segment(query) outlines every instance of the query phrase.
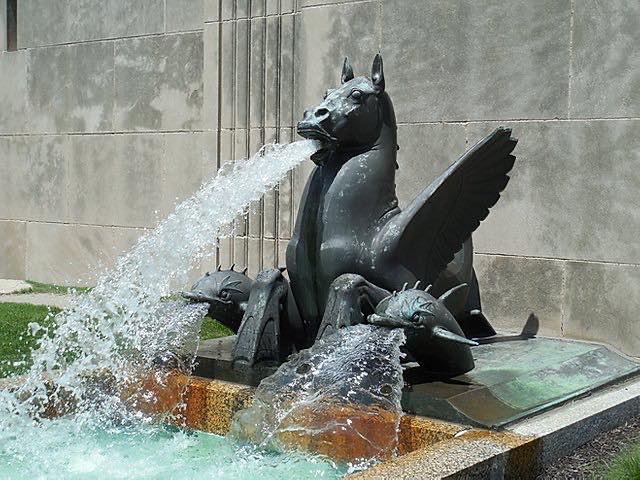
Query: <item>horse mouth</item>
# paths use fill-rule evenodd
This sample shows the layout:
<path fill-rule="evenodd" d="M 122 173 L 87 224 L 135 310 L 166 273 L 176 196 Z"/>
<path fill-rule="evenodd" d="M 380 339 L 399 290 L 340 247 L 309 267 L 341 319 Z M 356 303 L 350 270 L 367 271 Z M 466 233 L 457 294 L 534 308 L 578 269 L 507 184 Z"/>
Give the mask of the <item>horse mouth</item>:
<path fill-rule="evenodd" d="M 304 138 L 319 141 L 320 143 L 320 148 L 310 157 L 312 161 L 318 165 L 323 165 L 327 160 L 335 149 L 337 139 L 331 135 L 318 124 L 303 122 L 299 122 L 297 128 L 297 133 Z"/>

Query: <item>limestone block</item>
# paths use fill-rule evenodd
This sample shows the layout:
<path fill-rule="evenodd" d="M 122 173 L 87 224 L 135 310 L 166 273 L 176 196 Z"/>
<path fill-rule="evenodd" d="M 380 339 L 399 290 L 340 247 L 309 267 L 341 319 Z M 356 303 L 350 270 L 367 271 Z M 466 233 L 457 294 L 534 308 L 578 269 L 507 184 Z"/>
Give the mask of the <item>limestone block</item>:
<path fill-rule="evenodd" d="M 266 239 L 266 238 L 262 240 L 262 268 L 276 268 L 280 266 L 284 266 L 284 262 L 279 266 L 276 258 L 277 253 L 276 250 L 276 241 L 271 239 Z"/>
<path fill-rule="evenodd" d="M 23 51 L 9 52 L 2 52 L 3 48 L 1 43 L 4 39 L 4 35 L 0 35 L 0 84 L 3 88 L 0 88 L 0 133 L 23 133 L 25 130 L 27 115 L 26 116 L 27 94 L 27 64 L 28 52 Z M 0 32 L 6 32 L 2 24 L 2 17 L 0 17 Z M 0 9 L 4 3 L 0 0 Z"/>
<path fill-rule="evenodd" d="M 570 107 L 570 116 L 574 118 L 637 117 L 640 113 L 640 26 L 640 3 L 632 0 L 576 0 L 574 7 L 574 24 L 572 50 L 572 77 Z"/>
<path fill-rule="evenodd" d="M 11 279 L 24 279 L 26 275 L 26 270 L 25 266 L 26 260 L 26 222 L 0 221 L 0 260 L 0 278 Z"/>
<path fill-rule="evenodd" d="M 264 126 L 265 78 L 265 36 L 266 22 L 265 18 L 252 18 L 249 25 L 250 30 L 249 65 L 250 71 L 248 88 L 249 92 L 249 103 L 248 107 L 249 111 L 249 127 L 254 128 L 258 128 Z"/>
<path fill-rule="evenodd" d="M 233 239 L 229 237 L 225 238 L 220 238 L 218 246 L 218 262 L 222 267 L 224 269 L 228 269 L 233 262 Z"/>
<path fill-rule="evenodd" d="M 266 0 L 253 0 L 249 2 L 250 12 L 250 16 L 253 18 L 263 16 L 266 14 Z"/>
<path fill-rule="evenodd" d="M 201 187 L 203 180 L 203 135 L 200 131 L 192 133 L 163 134 L 165 145 L 163 159 L 163 207 L 160 212 L 163 218 L 174 210 L 177 204 L 193 195 Z"/>
<path fill-rule="evenodd" d="M 638 120 L 615 120 L 617 121 L 536 122 L 500 123 L 513 128 L 513 135 L 520 140 L 514 151 L 517 159 L 511 174 L 511 181 L 487 219 L 481 225 L 474 236 L 478 252 L 629 263 L 637 263 L 640 256 L 640 244 L 637 239 L 640 222 L 640 188 L 640 141 Z M 491 132 L 499 123 L 492 124 L 469 124 L 468 135 L 471 144 Z"/>
<path fill-rule="evenodd" d="M 0 137 L 0 180 L 0 218 L 11 219 L 64 222 L 68 220 L 67 193 L 69 150 L 68 140 L 62 136 L 26 136 L 14 137 Z"/>
<path fill-rule="evenodd" d="M 33 49 L 29 51 L 27 70 L 28 100 L 28 126 L 30 131 L 40 133 L 79 132 L 111 131 L 113 126 L 114 90 L 113 84 L 114 68 L 114 57 L 113 44 L 109 42 L 98 42 Z"/>
<path fill-rule="evenodd" d="M 220 0 L 221 4 L 221 13 L 220 20 L 230 20 L 235 18 L 236 6 L 236 0 Z"/>
<path fill-rule="evenodd" d="M 568 337 L 603 342 L 613 346 L 630 356 L 640 356 L 640 336 L 638 332 L 638 306 L 640 302 L 640 266 L 582 262 L 567 262 L 566 299 L 564 333 Z"/>
<path fill-rule="evenodd" d="M 204 22 L 215 22 L 219 21 L 220 17 L 220 12 L 221 4 L 222 0 L 204 0 Z"/>
<path fill-rule="evenodd" d="M 395 104 L 399 120 L 405 122 L 509 118 L 541 118 L 566 117 L 568 101 L 570 16 L 571 4 L 570 0 L 542 0 L 534 2 L 518 0 L 509 3 L 509 8 L 500 0 L 429 2 L 408 2 L 404 0 L 389 0 L 382 3 L 383 16 L 382 40 L 386 82 Z"/>
<path fill-rule="evenodd" d="M 236 270 L 241 270 L 248 266 L 247 253 L 248 248 L 247 241 L 247 237 L 233 237 L 233 262 L 236 266 Z"/>
<path fill-rule="evenodd" d="M 318 104 L 322 99 L 326 88 L 338 86 L 344 57 L 349 56 L 356 75 L 370 74 L 373 59 L 379 48 L 380 42 L 379 35 L 381 22 L 379 2 L 365 2 L 361 3 L 333 5 L 325 7 L 304 9 L 296 16 L 295 35 L 295 109 L 297 119 L 306 108 Z M 393 81 L 400 85 L 402 80 L 398 78 Z M 389 76 L 386 84 L 392 83 Z"/>
<path fill-rule="evenodd" d="M 219 37 L 222 26 L 216 22 L 212 24 L 206 24 L 204 28 L 204 71 L 203 86 L 204 90 L 203 107 L 204 129 L 214 131 L 218 129 L 219 125 L 219 89 L 220 85 L 219 72 L 220 53 L 219 46 Z"/>
<path fill-rule="evenodd" d="M 219 151 L 218 153 L 219 137 L 218 132 L 207 132 L 202 132 L 203 140 L 202 168 L 203 176 L 203 180 L 207 181 L 217 174 L 218 167 L 218 159 Z"/>
<path fill-rule="evenodd" d="M 282 80 L 282 71 L 279 67 L 280 60 L 279 53 L 282 44 L 281 27 L 282 21 L 281 17 L 274 16 L 266 19 L 265 46 L 265 80 L 264 84 L 265 120 L 265 125 L 270 126 L 276 126 L 278 119 L 279 102 L 278 99 L 279 84 Z"/>
<path fill-rule="evenodd" d="M 449 165 L 459 158 L 465 152 L 465 129 L 463 125 L 457 124 L 432 124 L 428 125 L 401 125 L 398 129 L 398 144 L 400 148 L 397 159 L 400 168 L 396 172 L 396 187 L 401 208 L 405 207 L 425 188 L 442 173 L 447 169 Z"/>
<path fill-rule="evenodd" d="M 295 0 L 266 0 L 266 5 L 265 10 L 267 15 L 276 15 L 279 13 L 293 13 L 295 9 Z"/>
<path fill-rule="evenodd" d="M 240 19 L 248 17 L 250 12 L 251 7 L 250 4 L 253 3 L 249 0 L 234 0 L 235 4 L 235 18 Z"/>
<path fill-rule="evenodd" d="M 562 337 L 562 304 L 564 300 L 564 287 L 565 261 L 476 254 L 474 258 L 474 265 L 479 284 L 483 311 L 493 326 L 500 331 L 520 333 L 530 314 L 536 315 L 539 322 L 539 331 L 540 335 Z"/>
<path fill-rule="evenodd" d="M 294 67 L 294 54 L 296 46 L 295 18 L 291 15 L 282 15 L 280 18 L 281 23 L 280 30 L 281 52 L 280 50 L 279 66 L 280 74 L 279 87 L 280 91 L 279 98 L 279 127 L 286 127 L 293 126 L 297 117 L 302 115 L 302 111 L 299 112 L 295 110 L 295 83 L 300 80 L 296 75 Z M 281 5 L 284 10 L 285 8 L 284 0 Z"/>
<path fill-rule="evenodd" d="M 0 32 L 7 32 L 7 26 L 6 22 L 7 20 L 6 15 L 7 11 L 6 0 L 0 0 Z M 7 50 L 7 40 L 6 35 L 2 34 L 4 35 L 0 35 L 0 52 Z"/>
<path fill-rule="evenodd" d="M 27 252 L 26 278 L 43 282 L 75 286 L 94 285 L 96 279 L 104 270 L 113 266 L 117 257 L 131 248 L 143 230 L 137 229 L 68 225 L 64 224 L 28 223 L 26 228 Z"/>
<path fill-rule="evenodd" d="M 121 0 L 69 0 L 53 2 L 49 0 L 20 0 L 18 14 L 18 42 L 20 48 L 32 47 L 121 37 L 142 35 L 162 32 L 164 27 L 164 0 L 137 0 L 133 2 L 125 2 Z"/>
<path fill-rule="evenodd" d="M 278 267 L 282 267 L 286 266 L 286 252 L 288 244 L 288 240 L 277 240 L 276 246 L 277 248 L 277 254 L 276 263 Z M 286 273 L 285 271 L 285 276 L 289 276 Z"/>
<path fill-rule="evenodd" d="M 71 2 L 50 2 L 46 0 L 27 0 L 19 2 L 17 20 L 17 35 L 18 45 L 20 49 L 24 48 L 57 44 L 69 39 L 71 22 L 70 11 L 72 7 Z"/>
<path fill-rule="evenodd" d="M 204 0 L 166 0 L 166 32 L 195 30 L 203 28 L 204 18 Z"/>
<path fill-rule="evenodd" d="M 234 128 L 249 128 L 249 97 L 250 53 L 250 25 L 248 20 L 240 20 L 236 22 L 236 33 L 235 44 L 236 48 L 234 80 L 235 84 L 234 115 Z"/>
<path fill-rule="evenodd" d="M 253 278 L 263 269 L 262 262 L 262 243 L 261 239 L 257 238 L 247 238 L 247 259 L 248 275 Z"/>
<path fill-rule="evenodd" d="M 71 219 L 75 222 L 90 224 L 141 227 L 150 227 L 155 225 L 167 208 L 163 200 L 163 154 L 165 146 L 164 135 L 144 134 L 142 135 L 106 135 L 74 136 L 70 138 L 72 154 L 70 161 L 69 199 Z"/>
<path fill-rule="evenodd" d="M 295 3 L 296 0 L 280 0 L 280 9 L 281 13 L 285 14 L 288 13 L 292 13 L 294 12 L 296 8 Z"/>
<path fill-rule="evenodd" d="M 201 115 L 203 96 L 203 32 L 192 32 L 159 36 L 118 40 L 115 45 L 115 127 L 119 130 L 199 130 L 202 126 Z"/>
<path fill-rule="evenodd" d="M 220 84 L 219 91 L 221 96 L 219 105 L 220 111 L 220 128 L 233 128 L 235 125 L 235 93 L 236 87 L 234 74 L 235 58 L 236 26 L 236 22 L 225 22 L 221 24 L 221 35 L 219 47 L 219 52 L 221 64 L 220 75 Z"/>
<path fill-rule="evenodd" d="M 267 16 L 271 15 L 275 15 L 279 13 L 279 1 L 281 0 L 266 0 L 266 14 Z"/>

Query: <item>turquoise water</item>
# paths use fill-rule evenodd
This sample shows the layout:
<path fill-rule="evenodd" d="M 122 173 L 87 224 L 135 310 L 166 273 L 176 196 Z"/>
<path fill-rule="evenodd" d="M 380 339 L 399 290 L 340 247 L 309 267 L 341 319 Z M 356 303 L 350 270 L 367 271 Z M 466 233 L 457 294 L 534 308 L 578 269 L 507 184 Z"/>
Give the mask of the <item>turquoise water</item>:
<path fill-rule="evenodd" d="M 4 434 L 0 440 L 0 479 L 15 480 L 30 479 L 64 480 L 121 479 L 190 479 L 275 479 L 335 479 L 346 472 L 326 460 L 297 453 L 278 454 L 264 451 L 252 446 L 234 444 L 222 436 L 153 426 L 123 427 L 109 431 L 81 428 L 72 419 L 57 419 L 19 429 L 10 435 Z"/>

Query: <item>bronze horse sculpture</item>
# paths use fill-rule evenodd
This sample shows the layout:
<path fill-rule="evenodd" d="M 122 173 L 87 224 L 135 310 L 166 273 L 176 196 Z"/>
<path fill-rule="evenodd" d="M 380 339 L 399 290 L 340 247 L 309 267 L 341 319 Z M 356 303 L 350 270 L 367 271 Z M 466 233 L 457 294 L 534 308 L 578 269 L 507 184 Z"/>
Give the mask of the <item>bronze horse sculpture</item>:
<path fill-rule="evenodd" d="M 456 288 L 455 301 L 444 302 L 452 318 L 437 310 L 434 323 L 424 322 L 425 311 L 417 311 L 412 318 L 416 328 L 433 323 L 433 328 L 417 337 L 442 342 L 441 359 L 423 355 L 420 349 L 434 347 L 414 340 L 407 348 L 412 359 L 429 358 L 428 370 L 453 375 L 467 371 L 474 366 L 470 355 L 457 353 L 459 348 L 445 348 L 456 344 L 465 350 L 474 343 L 466 338 L 496 335 L 481 311 L 479 290 L 473 267 L 472 233 L 486 217 L 507 184 L 515 159 L 511 153 L 517 143 L 508 129 L 499 128 L 475 145 L 427 187 L 403 210 L 399 209 L 396 193 L 397 126 L 391 98 L 386 91 L 382 57 L 378 54 L 374 59 L 371 77 L 355 77 L 347 58 L 344 63 L 339 88 L 328 90 L 320 105 L 306 110 L 296 129 L 302 137 L 319 141 L 322 147 L 310 158 L 316 165 L 304 189 L 293 235 L 287 249 L 288 282 L 279 269 L 261 271 L 254 282 L 246 282 L 239 297 L 247 298 L 233 354 L 234 362 L 250 366 L 260 362 L 279 364 L 293 351 L 305 348 L 339 328 L 365 322 L 383 300 L 417 282 L 430 286 L 433 299 Z M 224 311 L 215 312 L 216 297 L 220 292 L 197 289 L 197 283 L 187 297 L 211 303 L 210 315 L 236 328 L 237 320 L 225 322 Z M 412 328 L 405 322 L 395 322 L 386 315 L 384 323 L 378 314 L 371 322 L 393 327 Z M 228 276 L 229 271 L 219 271 L 211 275 Z"/>

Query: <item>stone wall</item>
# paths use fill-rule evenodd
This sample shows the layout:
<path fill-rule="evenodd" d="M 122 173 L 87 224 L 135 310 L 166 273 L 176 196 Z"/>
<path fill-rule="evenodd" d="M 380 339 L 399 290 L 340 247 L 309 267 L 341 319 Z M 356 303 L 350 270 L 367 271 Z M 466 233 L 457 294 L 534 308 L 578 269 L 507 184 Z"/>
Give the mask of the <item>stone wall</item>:
<path fill-rule="evenodd" d="M 500 327 L 519 330 L 531 312 L 539 317 L 542 333 L 609 342 L 631 355 L 640 355 L 637 307 L 640 303 L 640 6 L 635 0 L 477 0 L 135 0 L 18 0 L 18 51 L 0 54 L 0 276 L 64 283 L 92 283 L 97 265 L 108 265 L 144 231 L 170 211 L 175 201 L 188 195 L 225 160 L 243 157 L 267 141 L 289 141 L 303 108 L 318 102 L 325 88 L 337 82 L 343 56 L 349 55 L 357 73 L 368 73 L 375 52 L 383 51 L 387 88 L 394 101 L 399 124 L 399 194 L 403 205 L 469 146 L 498 125 L 510 126 L 520 141 L 511 182 L 494 211 L 475 234 L 477 265 L 486 313 Z M 282 265 L 299 197 L 312 163 L 308 161 L 236 224 L 236 238 L 224 240 L 211 262 L 246 264 L 252 272 L 271 265 Z"/>

